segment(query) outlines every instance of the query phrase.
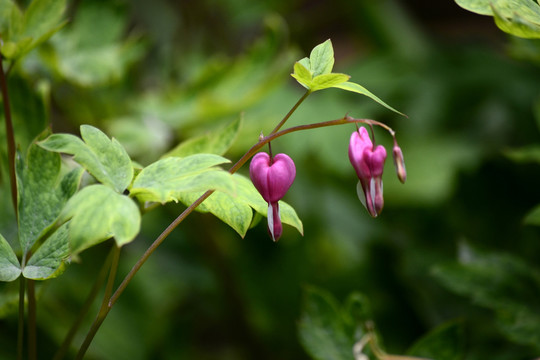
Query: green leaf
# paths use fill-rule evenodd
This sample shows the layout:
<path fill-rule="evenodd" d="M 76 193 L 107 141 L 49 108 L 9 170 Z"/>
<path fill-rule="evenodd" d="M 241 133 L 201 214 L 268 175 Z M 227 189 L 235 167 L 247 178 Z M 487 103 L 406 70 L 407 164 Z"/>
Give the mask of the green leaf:
<path fill-rule="evenodd" d="M 32 247 L 52 226 L 69 198 L 76 192 L 82 175 L 82 168 L 76 168 L 62 177 L 61 172 L 61 160 L 59 155 L 42 149 L 34 143 L 29 148 L 25 163 L 20 158 L 17 164 L 17 169 L 19 200 L 18 204 L 19 212 L 19 241 L 25 255 Z"/>
<path fill-rule="evenodd" d="M 495 311 L 499 328 L 508 338 L 517 343 L 532 345 L 540 351 L 540 307 L 538 300 L 540 293 L 540 272 L 527 264 L 519 258 L 505 254 L 484 254 L 462 243 L 460 250 L 460 261 L 456 263 L 450 263 L 437 266 L 433 269 L 433 273 L 440 282 L 453 292 L 469 297 L 474 303 Z"/>
<path fill-rule="evenodd" d="M 527 38 L 540 38 L 540 5 L 534 1 L 530 0 L 456 0 L 457 4 L 467 10 L 483 15 L 494 16 L 497 26 L 502 30 L 516 36 Z"/>
<path fill-rule="evenodd" d="M 235 194 L 231 194 L 219 192 L 213 194 L 200 205 L 196 210 L 200 212 L 210 212 L 235 230 L 240 236 L 244 237 L 252 222 L 253 216 L 252 208 L 265 217 L 267 216 L 267 204 L 262 198 L 248 178 L 239 174 L 234 174 L 232 177 L 234 181 L 236 190 Z M 303 235 L 303 227 L 301 221 L 292 207 L 283 201 L 279 201 L 282 222 L 294 227 Z M 185 204 L 189 206 L 204 193 L 202 192 L 192 192 L 188 193 L 179 193 L 178 199 Z"/>
<path fill-rule="evenodd" d="M 298 61 L 304 68 L 308 69 L 309 72 L 311 68 L 310 58 L 305 57 Z"/>
<path fill-rule="evenodd" d="M 62 20 L 66 5 L 66 0 L 33 0 L 24 13 L 20 11 L 16 5 L 11 4 L 4 8 L 5 13 L 10 12 L 9 20 L 4 20 L 9 21 L 8 32 L 2 34 L 6 43 L 2 48 L 2 53 L 8 58 L 14 59 L 20 57 L 45 41 L 61 28 L 65 24 Z M 0 6 L 5 5 L 3 0 L 0 4 Z"/>
<path fill-rule="evenodd" d="M 540 205 L 538 205 L 532 210 L 528 213 L 524 219 L 524 223 L 529 225 L 533 225 L 540 226 Z"/>
<path fill-rule="evenodd" d="M 502 30 L 507 33 L 511 34 L 518 37 L 531 39 L 540 38 L 540 14 L 538 14 L 536 19 L 537 23 L 534 23 L 521 16 L 518 12 L 515 12 L 507 19 L 500 9 L 492 5 L 493 14 L 495 21 L 496 25 Z M 540 9 L 540 5 L 538 8 Z"/>
<path fill-rule="evenodd" d="M 95 127 L 83 124 L 80 128 L 82 137 L 84 141 L 73 135 L 67 134 L 54 134 L 38 144 L 49 151 L 61 152 L 74 155 L 74 160 L 80 164 L 100 182 L 112 188 L 119 193 L 123 192 L 131 182 L 133 175 L 133 169 L 130 157 L 120 143 L 115 139 L 110 140 L 105 134 Z"/>
<path fill-rule="evenodd" d="M 32 47 L 37 46 L 48 38 L 62 26 L 62 19 L 66 6 L 66 0 L 32 0 L 32 1 L 24 13 L 23 22 L 23 36 L 27 36 L 33 39 Z"/>
<path fill-rule="evenodd" d="M 66 222 L 53 233 L 38 249 L 29 260 L 23 270 L 23 277 L 36 280 L 43 280 L 56 277 L 62 273 L 65 267 L 64 264 L 70 255 L 68 231 L 69 222 Z"/>
<path fill-rule="evenodd" d="M 295 63 L 294 68 L 294 73 L 290 75 L 297 80 L 301 85 L 308 89 L 311 89 L 312 75 L 311 73 L 306 66 L 299 61 Z"/>
<path fill-rule="evenodd" d="M 298 325 L 298 329 L 300 340 L 304 348 L 313 359 L 320 360 L 352 360 L 354 355 L 352 351 L 355 341 L 354 334 L 347 331 L 347 327 L 344 322 L 341 312 L 340 305 L 330 293 L 313 287 L 309 287 L 305 289 L 301 317 Z"/>
<path fill-rule="evenodd" d="M 76 253 L 99 243 L 113 236 L 118 246 L 122 246 L 132 241 L 140 231 L 141 216 L 137 205 L 129 197 L 117 193 L 107 186 L 96 184 L 84 188 L 73 196 L 66 205 L 60 216 L 60 221 L 71 219 L 69 227 L 69 237 L 71 252 Z"/>
<path fill-rule="evenodd" d="M 227 172 L 215 166 L 226 163 L 230 161 L 218 155 L 208 154 L 198 154 L 182 158 L 172 157 L 159 160 L 145 168 L 137 175 L 130 190 L 131 194 L 136 196 L 142 201 L 151 201 L 164 203 L 171 201 L 178 201 L 180 194 L 184 192 L 195 192 L 206 191 L 212 189 L 221 191 L 234 193 L 235 190 L 231 175 Z"/>
<path fill-rule="evenodd" d="M 512 149 L 504 151 L 504 155 L 511 159 L 512 161 L 522 163 L 532 162 L 536 163 L 540 163 L 540 145 L 529 145 L 531 146 L 521 147 L 516 149 Z"/>
<path fill-rule="evenodd" d="M 67 80 L 80 86 L 90 87 L 109 84 L 119 80 L 124 76 L 129 66 L 141 57 L 143 48 L 142 43 L 135 38 L 121 39 L 127 31 L 126 19 L 114 7 L 104 3 L 83 2 L 79 5 L 76 20 L 50 40 L 55 51 L 55 56 L 47 59 L 57 72 Z"/>
<path fill-rule="evenodd" d="M 13 250 L 10 245 L 0 233 L 0 281 L 8 282 L 17 279 L 21 273 L 20 264 Z"/>
<path fill-rule="evenodd" d="M 465 331 L 463 321 L 451 321 L 438 326 L 420 339 L 411 347 L 407 353 L 410 355 L 419 356 L 439 360 L 460 360 L 464 358 L 465 354 Z"/>
<path fill-rule="evenodd" d="M 237 195 L 233 196 L 222 192 L 215 192 L 196 208 L 197 211 L 205 213 L 211 213 L 235 230 L 240 236 L 244 237 L 251 224 L 253 216 L 253 211 L 247 202 L 245 202 L 238 194 L 239 190 L 237 187 Z M 203 194 L 203 192 L 188 192 L 179 194 L 179 200 L 183 203 L 189 206 Z M 236 174 L 232 176 L 235 178 L 241 176 Z"/>
<path fill-rule="evenodd" d="M 225 154 L 232 145 L 236 138 L 241 125 L 241 118 L 238 118 L 225 126 L 204 135 L 184 141 L 162 157 L 185 157 L 191 155 L 199 154 L 203 153 L 221 155 Z"/>
<path fill-rule="evenodd" d="M 241 199 L 247 203 L 257 212 L 265 217 L 267 216 L 268 209 L 268 205 L 256 189 L 249 178 L 235 173 L 235 178 L 237 194 L 237 198 Z M 293 207 L 283 201 L 279 201 L 280 213 L 282 223 L 290 225 L 294 227 L 303 235 L 303 225 Z"/>
<path fill-rule="evenodd" d="M 320 44 L 313 48 L 310 55 L 310 70 L 313 76 L 315 77 L 319 75 L 331 73 L 334 63 L 334 53 L 332 44 L 330 38 L 323 43 Z"/>
<path fill-rule="evenodd" d="M 358 84 L 351 82 L 347 81 L 333 86 L 331 87 L 342 89 L 348 91 L 358 93 L 367 96 L 380 104 L 388 109 L 393 111 L 401 115 L 406 116 L 406 115 L 398 111 L 392 107 L 387 104 L 375 95 L 362 86 Z"/>
<path fill-rule="evenodd" d="M 328 88 L 335 87 L 340 84 L 347 82 L 350 78 L 350 76 L 345 74 L 335 73 L 325 74 L 317 76 L 313 79 L 310 85 L 310 90 L 313 91 L 322 90 Z"/>
<path fill-rule="evenodd" d="M 455 0 L 456 3 L 461 7 L 469 11 L 474 12 L 478 14 L 485 15 L 492 15 L 492 12 L 489 4 L 493 2 L 493 0 Z"/>

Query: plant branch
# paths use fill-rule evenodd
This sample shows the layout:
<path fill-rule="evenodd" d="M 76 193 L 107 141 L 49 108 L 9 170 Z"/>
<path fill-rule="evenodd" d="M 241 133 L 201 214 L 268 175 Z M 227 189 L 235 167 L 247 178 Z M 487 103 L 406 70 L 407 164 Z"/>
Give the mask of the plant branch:
<path fill-rule="evenodd" d="M 35 281 L 28 279 L 27 282 L 28 309 L 28 347 L 28 360 L 37 360 L 37 347 L 36 324 L 36 308 L 35 285 Z"/>
<path fill-rule="evenodd" d="M 115 244 L 113 245 L 111 265 L 109 273 L 109 277 L 107 282 L 103 299 L 100 309 L 97 316 L 87 334 L 82 344 L 76 357 L 76 360 L 82 360 L 86 352 L 94 337 L 110 310 L 109 303 L 110 305 L 110 298 L 113 288 L 119 262 L 120 248 Z"/>
<path fill-rule="evenodd" d="M 272 131 L 270 134 L 273 134 L 279 131 L 279 130 L 302 103 L 311 93 L 311 92 L 312 91 L 308 90 L 306 92 L 297 102 L 290 110 L 280 122 Z"/>
<path fill-rule="evenodd" d="M 16 219 L 18 219 L 17 192 L 17 188 L 15 166 L 15 157 L 16 151 L 14 133 L 13 125 L 12 121 L 9 97 L 6 76 L 4 72 L 2 56 L 0 54 L 0 90 L 2 95 L 7 142 L 7 148 L 9 171 L 11 190 L 12 203 L 13 203 Z"/>
<path fill-rule="evenodd" d="M 52 360 L 60 360 L 64 358 L 71 344 L 76 333 L 80 327 L 84 319 L 97 296 L 101 288 L 107 277 L 107 273 L 110 267 L 114 251 L 114 247 L 111 249 L 107 258 L 103 264 L 94 284 L 85 302 L 82 307 L 80 312 L 77 318 L 69 330 L 63 342 Z"/>
<path fill-rule="evenodd" d="M 24 302 L 25 296 L 25 278 L 22 276 L 20 276 L 19 281 L 19 308 L 18 325 L 17 348 L 17 360 L 23 360 L 23 354 L 24 332 L 24 310 L 25 300 Z"/>

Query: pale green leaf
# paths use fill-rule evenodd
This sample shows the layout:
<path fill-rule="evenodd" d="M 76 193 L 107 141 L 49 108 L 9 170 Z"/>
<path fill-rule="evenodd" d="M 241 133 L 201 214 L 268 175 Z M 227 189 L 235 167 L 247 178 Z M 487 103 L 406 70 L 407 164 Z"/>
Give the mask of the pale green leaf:
<path fill-rule="evenodd" d="M 493 2 L 493 0 L 455 0 L 456 3 L 461 7 L 469 11 L 474 12 L 478 14 L 485 15 L 492 15 L 492 12 L 489 4 Z"/>
<path fill-rule="evenodd" d="M 312 76 L 311 72 L 300 62 L 296 62 L 294 66 L 294 73 L 290 75 L 297 80 L 300 84 L 308 89 L 310 89 L 311 88 Z"/>
<path fill-rule="evenodd" d="M 23 22 L 23 35 L 28 36 L 33 38 L 35 43 L 42 42 L 44 37 L 50 36 L 50 30 L 56 28 L 60 25 L 66 6 L 66 0 L 32 0 L 32 1 L 24 13 Z"/>
<path fill-rule="evenodd" d="M 538 23 L 534 23 L 528 20 L 523 17 L 518 13 L 513 13 L 510 18 L 506 18 L 499 8 L 492 6 L 494 19 L 496 24 L 499 28 L 505 32 L 521 38 L 527 38 L 531 39 L 540 38 L 540 15 L 537 15 L 537 19 Z"/>
<path fill-rule="evenodd" d="M 34 143 L 29 147 L 25 163 L 20 158 L 17 163 L 17 169 L 19 200 L 18 204 L 19 212 L 19 240 L 24 253 L 28 252 L 37 240 L 43 236 L 51 227 L 67 201 L 77 190 L 82 174 L 82 168 L 75 169 L 61 177 L 61 162 L 60 155 L 43 149 Z"/>
<path fill-rule="evenodd" d="M 56 277 L 62 273 L 65 267 L 64 263 L 68 259 L 70 252 L 68 230 L 69 222 L 66 222 L 53 233 L 38 249 L 29 260 L 23 270 L 23 277 L 36 280 L 43 280 Z"/>
<path fill-rule="evenodd" d="M 197 211 L 211 213 L 233 228 L 240 235 L 244 237 L 252 222 L 253 216 L 252 208 L 266 218 L 268 205 L 257 191 L 249 179 L 242 175 L 234 173 L 233 177 L 236 191 L 235 194 L 231 194 L 219 192 L 213 194 L 198 207 Z M 292 207 L 283 201 L 279 201 L 282 222 L 294 227 L 303 235 L 303 226 L 301 221 Z M 179 193 L 179 200 L 188 205 L 192 204 L 195 200 L 201 196 L 203 192 Z"/>
<path fill-rule="evenodd" d="M 483 15 L 494 16 L 496 24 L 502 30 L 516 36 L 527 38 L 540 38 L 540 4 L 531 0 L 514 0 L 510 1 L 506 0 L 456 0 L 457 4 L 467 10 Z"/>
<path fill-rule="evenodd" d="M 164 203 L 171 201 L 178 201 L 180 193 L 194 191 L 195 192 L 206 191 L 212 189 L 227 192 L 234 193 L 235 189 L 234 183 L 229 173 L 215 166 L 226 163 L 230 161 L 218 155 L 208 154 L 197 154 L 183 158 L 171 157 L 160 160 L 143 169 L 136 177 L 130 190 L 130 193 L 138 198 L 142 201 L 151 201 Z"/>
<path fill-rule="evenodd" d="M 21 273 L 20 264 L 13 250 L 10 245 L 0 233 L 0 281 L 8 282 L 17 279 Z"/>
<path fill-rule="evenodd" d="M 1 49 L 6 57 L 13 58 L 18 58 L 47 40 L 65 24 L 62 20 L 66 5 L 66 0 L 33 0 L 25 11 L 21 12 L 17 6 L 8 5 L 5 11 L 10 11 L 8 31 L 3 34 L 7 45 Z M 5 5 L 0 2 L 0 6 Z"/>
<path fill-rule="evenodd" d="M 209 154 L 224 155 L 236 138 L 241 125 L 241 118 L 238 118 L 225 126 L 204 135 L 184 141 L 162 157 L 185 157 L 191 155 L 205 153 Z"/>
<path fill-rule="evenodd" d="M 141 216 L 138 207 L 133 200 L 126 196 L 117 193 L 107 186 L 98 184 L 86 187 L 77 193 L 69 200 L 60 216 L 60 221 L 71 219 L 69 230 L 70 249 L 72 253 L 80 252 L 109 238 L 113 237 L 119 247 L 132 241 L 140 231 Z"/>
<path fill-rule="evenodd" d="M 268 205 L 256 189 L 249 178 L 235 173 L 235 178 L 237 197 L 238 198 L 247 203 L 257 212 L 265 217 L 267 216 L 268 209 Z M 295 227 L 303 236 L 303 225 L 293 207 L 283 201 L 279 201 L 281 219 L 282 223 Z"/>
<path fill-rule="evenodd" d="M 324 42 L 320 44 L 313 48 L 310 55 L 310 70 L 314 77 L 319 75 L 331 73 L 334 63 L 334 52 L 330 38 Z"/>
<path fill-rule="evenodd" d="M 17 21 L 17 19 L 22 19 L 22 15 L 13 0 L 0 0 L 0 33 L 8 35 L 11 24 L 13 20 Z M 19 18 L 12 19 L 12 12 L 16 10 L 19 14 Z M 10 38 L 6 36 L 6 40 Z"/>
<path fill-rule="evenodd" d="M 57 55 L 53 58 L 48 59 L 57 72 L 67 80 L 81 86 L 93 86 L 109 84 L 122 78 L 130 65 L 142 55 L 142 43 L 132 37 L 122 42 L 126 29 L 126 18 L 121 16 L 113 7 L 105 3 L 82 2 L 78 9 L 76 21 L 52 38 L 51 42 Z"/>
<path fill-rule="evenodd" d="M 333 86 L 332 87 L 341 89 L 352 92 L 358 93 L 366 96 L 370 98 L 388 109 L 397 113 L 401 115 L 406 116 L 406 115 L 400 112 L 387 104 L 375 95 L 362 86 L 358 84 L 351 82 L 347 81 Z"/>
<path fill-rule="evenodd" d="M 303 67 L 304 65 L 304 68 L 308 69 L 309 72 L 311 68 L 310 58 L 305 57 L 298 61 Z"/>
<path fill-rule="evenodd" d="M 221 192 L 215 192 L 196 208 L 197 211 L 205 213 L 210 212 L 225 223 L 235 230 L 240 236 L 244 237 L 251 224 L 253 216 L 253 210 L 240 196 L 234 196 Z M 188 206 L 190 205 L 201 196 L 203 192 L 188 192 L 179 194 L 179 200 Z"/>
<path fill-rule="evenodd" d="M 313 91 L 322 90 L 328 88 L 335 87 L 340 84 L 347 82 L 350 78 L 350 76 L 345 74 L 337 73 L 332 73 L 328 74 L 325 74 L 317 76 L 312 80 L 310 85 L 310 90 Z"/>
<path fill-rule="evenodd" d="M 133 169 L 130 157 L 120 143 L 115 139 L 110 139 L 102 132 L 97 128 L 87 125 L 82 125 L 80 129 L 84 142 L 77 137 L 69 134 L 54 134 L 49 137 L 40 143 L 40 146 L 51 151 L 60 152 L 74 155 L 74 160 L 80 164 L 100 182 L 112 188 L 119 193 L 122 193 L 130 183 L 133 177 Z"/>

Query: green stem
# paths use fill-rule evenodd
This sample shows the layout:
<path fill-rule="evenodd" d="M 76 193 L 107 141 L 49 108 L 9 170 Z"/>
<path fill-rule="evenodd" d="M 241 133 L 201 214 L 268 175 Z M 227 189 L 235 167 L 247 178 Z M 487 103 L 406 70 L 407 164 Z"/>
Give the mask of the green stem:
<path fill-rule="evenodd" d="M 12 201 L 16 218 L 18 218 L 17 193 L 17 188 L 15 168 L 15 157 L 16 151 L 14 133 L 8 91 L 6 78 L 3 67 L 3 60 L 0 54 L 0 90 L 2 95 L 4 112 L 7 143 L 7 149 L 9 170 Z"/>
<path fill-rule="evenodd" d="M 27 282 L 28 309 L 28 360 L 37 360 L 37 347 L 36 324 L 36 308 L 35 285 L 35 281 L 28 279 Z"/>
<path fill-rule="evenodd" d="M 290 110 L 280 122 L 272 131 L 270 135 L 275 133 L 279 131 L 279 130 L 285 123 L 296 110 L 305 99 L 311 94 L 311 90 L 307 90 L 306 92 L 297 102 Z"/>
<path fill-rule="evenodd" d="M 82 360 L 94 337 L 110 310 L 110 297 L 113 289 L 114 281 L 115 280 L 119 262 L 120 248 L 115 244 L 113 245 L 111 265 L 108 279 L 102 303 L 98 314 L 86 336 L 82 344 L 76 357 L 76 360 Z"/>
<path fill-rule="evenodd" d="M 24 314 L 25 300 L 24 302 L 25 296 L 25 279 L 22 275 L 19 279 L 19 315 L 18 320 L 17 353 L 17 359 L 22 360 L 23 358 L 24 331 Z"/>
<path fill-rule="evenodd" d="M 82 307 L 80 312 L 77 318 L 68 332 L 63 342 L 52 360 L 60 360 L 64 358 L 72 342 L 74 337 L 94 302 L 101 288 L 107 277 L 107 273 L 110 267 L 115 246 L 114 245 L 106 259 L 86 300 Z"/>

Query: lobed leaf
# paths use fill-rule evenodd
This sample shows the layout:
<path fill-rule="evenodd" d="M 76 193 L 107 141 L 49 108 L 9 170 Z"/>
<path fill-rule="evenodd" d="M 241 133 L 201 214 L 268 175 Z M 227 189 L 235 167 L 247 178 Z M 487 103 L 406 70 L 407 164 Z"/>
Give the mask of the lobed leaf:
<path fill-rule="evenodd" d="M 208 154 L 196 154 L 184 158 L 172 157 L 159 160 L 145 168 L 137 175 L 129 192 L 138 198 L 142 201 L 151 201 L 164 203 L 171 201 L 178 201 L 181 193 L 188 192 L 203 192 L 212 189 L 227 192 L 234 193 L 235 187 L 230 174 L 215 166 L 226 163 L 230 161 L 218 155 Z"/>
<path fill-rule="evenodd" d="M 129 66 L 137 60 L 142 54 L 143 44 L 134 38 L 122 39 L 126 26 L 126 20 L 115 11 L 113 7 L 109 6 L 105 3 L 82 2 L 78 10 L 76 20 L 51 40 L 51 44 L 57 56 L 46 58 L 57 73 L 69 81 L 78 85 L 88 87 L 109 84 L 122 78 Z"/>
<path fill-rule="evenodd" d="M 69 232 L 70 249 L 72 253 L 77 253 L 108 239 L 113 236 L 118 246 L 122 246 L 132 241 L 140 231 L 141 218 L 138 206 L 129 197 L 117 193 L 107 186 L 96 184 L 84 188 L 73 196 L 66 205 L 60 216 L 60 221 L 66 221 L 70 219 Z"/>
<path fill-rule="evenodd" d="M 18 206 L 19 212 L 19 240 L 24 253 L 26 254 L 38 240 L 51 228 L 67 201 L 77 190 L 82 174 L 82 168 L 77 168 L 61 177 L 61 160 L 59 154 L 44 150 L 34 143 L 29 147 L 25 163 L 19 158 L 17 165 L 17 178 L 19 198 Z"/>
<path fill-rule="evenodd" d="M 66 153 L 74 156 L 74 160 L 80 164 L 92 175 L 100 182 L 110 187 L 119 193 L 123 192 L 131 182 L 133 175 L 133 169 L 130 157 L 120 143 L 115 139 L 109 139 L 105 134 L 95 127 L 88 125 L 82 125 L 80 128 L 82 137 L 84 141 L 73 135 L 67 134 L 54 134 L 38 144 L 49 151 Z"/>
<path fill-rule="evenodd" d="M 335 87 L 340 84 L 347 82 L 350 78 L 350 76 L 345 74 L 337 73 L 333 73 L 329 74 L 325 74 L 321 75 L 315 77 L 311 83 L 310 86 L 311 91 L 323 90 L 328 88 Z"/>
<path fill-rule="evenodd" d="M 10 282 L 17 279 L 21 273 L 21 266 L 18 260 L 16 255 L 10 245 L 4 237 L 0 233 L 0 281 Z"/>
<path fill-rule="evenodd" d="M 303 65 L 301 61 L 299 61 L 295 63 L 294 68 L 294 73 L 290 75 L 297 80 L 301 85 L 308 89 L 311 89 L 312 75 L 312 74 L 304 64 Z"/>
<path fill-rule="evenodd" d="M 244 237 L 252 222 L 253 216 L 252 208 L 266 218 L 268 205 L 254 187 L 249 179 L 239 174 L 234 174 L 232 177 L 234 181 L 236 190 L 235 194 L 219 192 L 214 193 L 201 204 L 196 211 L 205 212 L 210 212 L 235 230 L 240 236 Z M 283 201 L 279 201 L 282 222 L 294 227 L 303 235 L 303 226 L 301 221 L 292 207 Z M 196 192 L 194 193 L 183 193 L 179 194 L 179 200 L 188 206 L 204 193 L 202 192 Z"/>
<path fill-rule="evenodd" d="M 10 2 L 2 0 L 0 6 L 4 9 L 0 10 L 0 15 L 10 15 L 0 22 L 0 26 L 8 28 L 6 29 L 0 28 L 0 30 L 8 30 L 2 34 L 5 42 L 1 49 L 3 54 L 6 58 L 13 59 L 19 58 L 48 39 L 66 23 L 62 20 L 66 7 L 66 0 L 33 0 L 28 7 L 23 13 L 14 2 Z"/>
<path fill-rule="evenodd" d="M 532 0 L 514 0 L 510 1 L 506 0 L 455 0 L 458 5 L 467 10 L 483 15 L 493 16 L 496 24 L 501 30 L 516 36 L 526 38 L 540 38 L 540 4 Z"/>
<path fill-rule="evenodd" d="M 520 12 L 514 12 L 508 19 L 501 10 L 501 9 L 492 5 L 493 15 L 497 26 L 505 32 L 521 38 L 535 39 L 540 38 L 540 14 L 536 14 L 535 23 L 520 15 Z M 537 9 L 540 9 L 539 5 Z"/>
<path fill-rule="evenodd" d="M 310 54 L 310 70 L 313 76 L 315 77 L 319 75 L 331 73 L 334 63 L 334 53 L 332 43 L 330 39 L 329 39 L 324 42 L 318 45 L 313 48 Z"/>
<path fill-rule="evenodd" d="M 64 269 L 64 264 L 70 254 L 68 230 L 69 222 L 66 222 L 53 233 L 38 249 L 29 260 L 23 270 L 23 277 L 36 280 L 43 280 L 53 278 L 61 274 Z"/>
<path fill-rule="evenodd" d="M 362 86 L 357 84 L 349 81 L 334 85 L 332 87 L 341 89 L 352 92 L 358 93 L 366 96 L 372 99 L 388 109 L 397 113 L 401 115 L 406 116 L 406 115 L 400 112 L 387 104 L 375 95 Z"/>

